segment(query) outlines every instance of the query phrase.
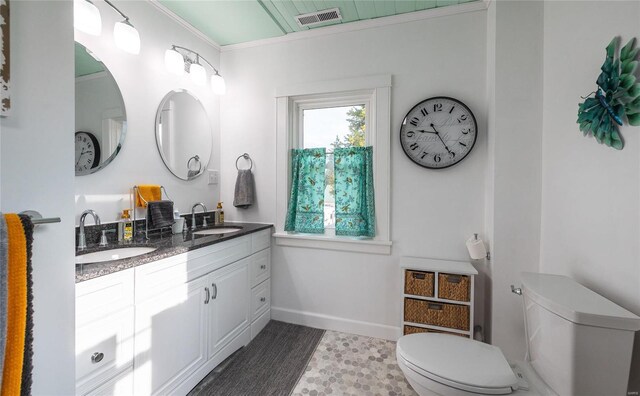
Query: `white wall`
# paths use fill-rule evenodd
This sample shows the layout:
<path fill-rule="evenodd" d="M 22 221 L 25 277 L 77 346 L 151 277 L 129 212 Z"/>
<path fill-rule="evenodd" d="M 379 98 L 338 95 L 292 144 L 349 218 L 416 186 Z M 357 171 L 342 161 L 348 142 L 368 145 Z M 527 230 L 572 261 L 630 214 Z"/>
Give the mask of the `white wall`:
<path fill-rule="evenodd" d="M 95 3 L 101 11 L 103 23 L 102 36 L 92 36 L 76 31 L 76 40 L 94 52 L 105 64 L 119 85 L 126 107 L 128 126 L 126 139 L 120 154 L 105 168 L 93 174 L 75 178 L 76 208 L 76 225 L 81 211 L 91 208 L 97 211 L 103 221 L 115 221 L 122 209 L 130 207 L 129 192 L 134 184 L 160 184 L 165 186 L 177 209 L 184 213 L 189 212 L 194 202 L 204 202 L 210 210 L 218 200 L 219 190 L 218 185 L 208 185 L 206 173 L 193 181 L 184 181 L 173 176 L 164 164 L 157 149 L 155 135 L 155 117 L 160 102 L 169 91 L 175 89 L 187 89 L 202 101 L 211 121 L 213 132 L 212 154 L 208 169 L 219 169 L 220 164 L 219 109 L 219 100 L 207 86 L 199 87 L 191 83 L 189 76 L 179 77 L 166 72 L 164 64 L 164 53 L 172 44 L 184 46 L 198 52 L 215 65 L 219 65 L 219 51 L 181 26 L 148 2 L 117 1 L 116 5 L 128 16 L 141 35 L 141 50 L 138 56 L 127 54 L 116 48 L 112 38 L 113 27 L 120 17 L 102 1 Z M 225 70 L 220 73 L 226 77 Z"/>
<path fill-rule="evenodd" d="M 585 96 L 596 89 L 595 81 L 605 57 L 605 48 L 614 35 L 622 36 L 623 45 L 632 37 L 640 38 L 640 2 L 599 1 L 595 2 L 545 2 L 544 45 L 544 111 L 541 258 L 540 271 L 568 275 L 606 297 L 635 313 L 640 315 L 640 181 L 640 128 L 626 126 L 619 128 L 626 145 L 621 152 L 599 144 L 592 138 L 583 137 L 576 124 L 577 108 L 581 96 Z M 640 391 L 640 336 L 636 336 L 633 375 L 628 391 Z"/>
<path fill-rule="evenodd" d="M 1 212 L 18 212 L 28 209 L 38 210 L 46 217 L 61 217 L 62 223 L 39 226 L 35 231 L 33 249 L 34 313 L 34 368 L 32 394 L 37 395 L 69 395 L 75 392 L 74 315 L 75 286 L 73 225 L 74 215 L 73 192 L 74 172 L 73 168 L 74 150 L 71 133 L 74 123 L 74 69 L 73 20 L 72 2 L 58 2 L 12 1 L 11 6 L 11 49 L 12 113 L 9 117 L 0 119 L 1 162 L 0 166 Z"/>
<path fill-rule="evenodd" d="M 451 16 L 227 51 L 222 53 L 222 68 L 228 83 L 228 92 L 221 105 L 222 120 L 221 193 L 229 220 L 261 221 L 275 223 L 275 151 L 276 143 L 274 95 L 276 88 L 295 84 L 389 73 L 393 76 L 391 112 L 391 234 L 394 245 L 390 256 L 283 247 L 273 248 L 272 300 L 274 317 L 295 320 L 315 318 L 313 324 L 325 323 L 333 327 L 393 338 L 399 325 L 401 301 L 399 259 L 402 255 L 464 260 L 468 258 L 464 242 L 472 233 L 484 230 L 484 186 L 487 140 L 485 110 L 486 14 L 484 10 Z M 403 153 L 398 138 L 400 123 L 410 108 L 424 98 L 446 94 L 462 100 L 474 111 L 479 127 L 479 137 L 473 152 L 460 164 L 445 170 L 427 170 L 412 163 Z M 246 210 L 231 207 L 236 174 L 235 159 L 245 151 L 253 158 L 257 192 L 257 204 Z"/>
<path fill-rule="evenodd" d="M 488 171 L 487 234 L 491 244 L 491 291 L 490 304 L 491 320 L 490 341 L 500 347 L 509 359 L 524 359 L 525 345 L 522 299 L 510 292 L 510 284 L 518 285 L 522 271 L 537 272 L 539 263 L 541 174 L 542 108 L 542 89 L 543 1 L 500 1 L 491 3 L 488 13 L 493 32 L 488 36 L 492 41 L 488 46 L 493 56 L 489 61 L 489 98 L 490 140 L 489 147 L 490 157 Z"/>

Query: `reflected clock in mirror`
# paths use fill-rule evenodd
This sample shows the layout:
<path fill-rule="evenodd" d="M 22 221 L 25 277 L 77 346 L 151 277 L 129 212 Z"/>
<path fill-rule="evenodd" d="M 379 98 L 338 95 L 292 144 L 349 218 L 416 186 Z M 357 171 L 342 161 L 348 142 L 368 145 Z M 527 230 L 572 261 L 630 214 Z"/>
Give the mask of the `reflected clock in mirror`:
<path fill-rule="evenodd" d="M 75 176 L 87 175 L 99 171 L 108 165 L 117 155 L 123 146 L 127 125 L 125 107 L 121 92 L 114 78 L 102 62 L 89 50 L 82 45 L 76 42 L 75 47 L 75 149 Z"/>
<path fill-rule="evenodd" d="M 168 93 L 163 99 L 159 106 L 156 118 L 156 140 L 158 149 L 163 161 L 169 170 L 177 177 L 183 180 L 191 180 L 202 174 L 207 167 L 210 159 L 213 141 L 210 120 L 201 102 L 186 90 L 176 90 Z"/>

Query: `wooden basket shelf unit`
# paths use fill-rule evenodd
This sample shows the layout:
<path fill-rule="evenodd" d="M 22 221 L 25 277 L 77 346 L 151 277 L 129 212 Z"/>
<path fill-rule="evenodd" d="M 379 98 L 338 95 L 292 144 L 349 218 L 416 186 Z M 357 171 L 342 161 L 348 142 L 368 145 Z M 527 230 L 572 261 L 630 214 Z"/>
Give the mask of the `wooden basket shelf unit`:
<path fill-rule="evenodd" d="M 466 262 L 407 257 L 403 257 L 401 261 L 402 275 L 402 327 L 403 335 L 424 332 L 435 332 L 452 334 L 472 338 L 474 322 L 474 280 L 478 272 L 470 263 Z"/>

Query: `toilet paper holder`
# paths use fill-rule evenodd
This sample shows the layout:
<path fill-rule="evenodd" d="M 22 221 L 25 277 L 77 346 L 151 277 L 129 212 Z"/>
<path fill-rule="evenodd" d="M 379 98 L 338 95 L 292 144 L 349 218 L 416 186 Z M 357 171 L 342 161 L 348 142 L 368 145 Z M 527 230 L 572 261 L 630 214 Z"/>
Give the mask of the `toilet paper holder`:
<path fill-rule="evenodd" d="M 491 260 L 490 252 L 486 249 L 486 246 L 485 246 L 483 241 L 478 238 L 478 233 L 474 233 L 474 235 L 473 239 L 470 238 L 466 243 L 469 254 L 470 255 L 472 259 L 479 259 L 486 258 L 487 260 Z M 481 245 L 480 249 L 485 251 L 485 253 L 484 257 L 480 256 L 481 257 L 474 257 L 472 250 L 478 246 L 473 246 L 469 243 L 475 243 L 476 245 L 479 240 Z M 479 252 L 475 252 L 476 256 Z"/>

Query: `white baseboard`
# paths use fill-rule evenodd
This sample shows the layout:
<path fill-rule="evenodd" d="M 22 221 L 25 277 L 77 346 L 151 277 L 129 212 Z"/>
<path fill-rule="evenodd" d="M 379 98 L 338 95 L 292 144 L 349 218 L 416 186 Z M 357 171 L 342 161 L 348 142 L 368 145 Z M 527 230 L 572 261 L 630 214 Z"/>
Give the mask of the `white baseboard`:
<path fill-rule="evenodd" d="M 294 310 L 271 306 L 271 318 L 275 320 L 317 328 L 361 335 L 395 341 L 400 337 L 401 331 L 399 327 L 361 321 L 304 311 Z"/>

